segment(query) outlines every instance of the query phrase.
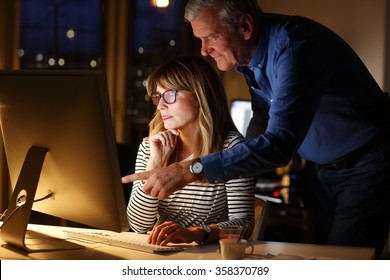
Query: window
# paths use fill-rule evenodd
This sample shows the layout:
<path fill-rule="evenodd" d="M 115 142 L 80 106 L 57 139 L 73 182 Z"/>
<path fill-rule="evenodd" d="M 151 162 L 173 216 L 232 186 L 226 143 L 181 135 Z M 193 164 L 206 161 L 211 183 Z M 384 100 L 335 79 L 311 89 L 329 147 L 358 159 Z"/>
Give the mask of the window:
<path fill-rule="evenodd" d="M 132 8 L 134 9 L 134 27 L 130 32 L 129 36 L 132 48 L 129 56 L 128 85 L 127 120 L 128 142 L 136 146 L 140 143 L 143 137 L 147 136 L 148 132 L 148 124 L 155 110 L 155 106 L 152 105 L 145 89 L 147 77 L 153 69 L 168 60 L 181 55 L 190 54 L 199 53 L 199 48 L 195 47 L 193 36 L 191 29 L 184 21 L 184 9 L 185 1 L 176 1 L 136 0 Z M 159 7 L 156 2 L 165 2 L 166 7 Z"/>
<path fill-rule="evenodd" d="M 21 0 L 21 24 L 20 28 L 21 32 L 19 54 L 22 68 L 97 68 L 101 67 L 102 37 L 102 7 L 101 0 Z"/>

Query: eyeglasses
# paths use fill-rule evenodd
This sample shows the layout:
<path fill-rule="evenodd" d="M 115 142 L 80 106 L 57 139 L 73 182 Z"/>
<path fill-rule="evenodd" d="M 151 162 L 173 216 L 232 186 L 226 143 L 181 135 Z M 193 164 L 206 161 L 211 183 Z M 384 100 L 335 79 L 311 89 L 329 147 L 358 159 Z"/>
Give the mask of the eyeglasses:
<path fill-rule="evenodd" d="M 158 105 L 161 98 L 162 97 L 164 102 L 167 104 L 171 104 L 175 102 L 176 102 L 176 98 L 177 94 L 180 90 L 168 90 L 162 93 L 157 92 L 153 92 L 150 97 L 151 97 L 152 103 L 157 106 Z"/>

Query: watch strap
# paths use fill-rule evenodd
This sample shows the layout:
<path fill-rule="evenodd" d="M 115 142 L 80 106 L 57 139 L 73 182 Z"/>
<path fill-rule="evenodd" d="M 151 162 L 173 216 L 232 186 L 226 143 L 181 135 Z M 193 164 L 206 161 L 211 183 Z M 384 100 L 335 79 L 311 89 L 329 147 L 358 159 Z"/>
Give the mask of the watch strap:
<path fill-rule="evenodd" d="M 205 244 L 207 241 L 211 233 L 211 230 L 209 226 L 208 226 L 204 223 L 203 222 L 201 226 L 204 233 L 204 234 L 203 238 L 199 244 Z"/>

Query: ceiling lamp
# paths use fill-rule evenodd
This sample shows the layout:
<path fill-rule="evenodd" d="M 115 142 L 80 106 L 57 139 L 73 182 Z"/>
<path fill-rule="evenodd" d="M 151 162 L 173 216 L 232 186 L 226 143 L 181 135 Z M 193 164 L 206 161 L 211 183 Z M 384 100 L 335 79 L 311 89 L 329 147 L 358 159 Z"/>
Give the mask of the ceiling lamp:
<path fill-rule="evenodd" d="M 160 8 L 165 8 L 169 6 L 169 0 L 153 0 L 152 2 L 155 7 Z"/>

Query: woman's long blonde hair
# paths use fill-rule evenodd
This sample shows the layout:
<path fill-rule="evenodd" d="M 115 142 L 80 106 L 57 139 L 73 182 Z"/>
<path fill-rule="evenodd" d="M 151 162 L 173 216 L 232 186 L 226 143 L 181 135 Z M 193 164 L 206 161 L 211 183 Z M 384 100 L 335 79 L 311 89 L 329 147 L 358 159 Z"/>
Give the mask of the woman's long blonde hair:
<path fill-rule="evenodd" d="M 149 96 L 160 86 L 166 89 L 183 90 L 189 91 L 195 95 L 199 104 L 199 131 L 194 149 L 194 157 L 202 156 L 213 152 L 220 151 L 223 147 L 223 142 L 228 132 L 237 130 L 231 117 L 225 92 L 222 83 L 214 69 L 204 60 L 198 57 L 192 56 L 185 56 L 170 61 L 160 66 L 148 76 L 146 88 Z M 149 136 L 165 130 L 163 121 L 157 108 L 153 118 L 149 124 Z"/>

